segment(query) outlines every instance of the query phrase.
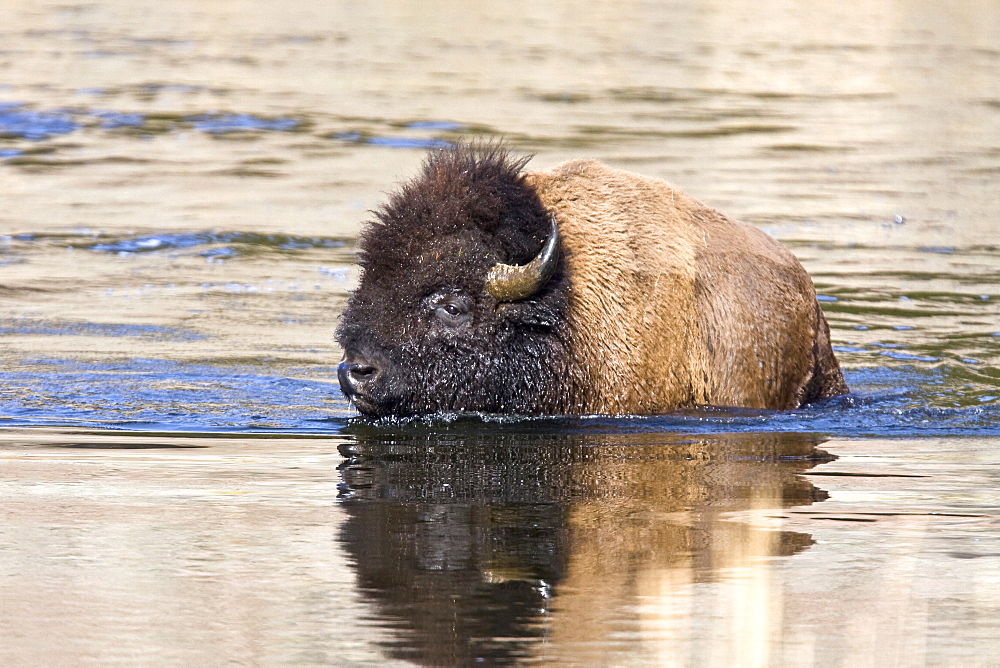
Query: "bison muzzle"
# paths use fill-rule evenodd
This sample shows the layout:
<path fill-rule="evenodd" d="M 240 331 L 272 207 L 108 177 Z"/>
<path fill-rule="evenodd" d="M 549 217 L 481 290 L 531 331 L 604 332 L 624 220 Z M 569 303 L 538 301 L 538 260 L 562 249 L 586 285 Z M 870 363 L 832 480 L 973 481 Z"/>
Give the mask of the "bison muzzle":
<path fill-rule="evenodd" d="M 785 409 L 848 391 L 829 341 L 829 330 L 808 275 L 793 255 L 760 230 L 722 215 L 664 182 L 588 161 L 569 161 L 546 171 L 523 171 L 528 159 L 516 158 L 498 144 L 460 145 L 430 154 L 419 176 L 393 193 L 362 231 L 358 243 L 361 279 L 348 302 L 336 334 L 345 354 L 338 371 L 343 392 L 363 414 L 374 416 L 467 412 L 534 415 L 579 414 L 656 414 L 701 405 Z"/>

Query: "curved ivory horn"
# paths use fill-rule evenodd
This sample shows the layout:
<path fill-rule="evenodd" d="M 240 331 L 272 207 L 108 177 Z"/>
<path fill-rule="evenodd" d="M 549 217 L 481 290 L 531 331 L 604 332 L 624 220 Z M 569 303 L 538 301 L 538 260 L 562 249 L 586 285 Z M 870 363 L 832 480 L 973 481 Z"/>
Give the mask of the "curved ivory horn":
<path fill-rule="evenodd" d="M 534 295 L 545 285 L 555 272 L 558 262 L 558 245 L 559 233 L 554 214 L 552 213 L 550 234 L 539 254 L 527 265 L 510 265 L 497 263 L 487 273 L 486 290 L 499 301 L 504 302 L 518 301 Z"/>

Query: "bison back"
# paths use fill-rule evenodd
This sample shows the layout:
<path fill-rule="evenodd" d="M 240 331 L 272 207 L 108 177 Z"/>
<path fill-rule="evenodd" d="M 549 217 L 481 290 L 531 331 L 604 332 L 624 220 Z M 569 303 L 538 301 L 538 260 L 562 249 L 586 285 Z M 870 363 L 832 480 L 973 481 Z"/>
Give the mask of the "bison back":
<path fill-rule="evenodd" d="M 567 328 L 571 354 L 572 413 L 654 414 L 699 404 L 781 409 L 846 391 L 811 280 L 793 255 L 757 228 L 728 218 L 660 180 L 610 168 L 593 161 L 574 161 L 527 175 L 543 204 L 557 215 L 570 288 Z"/>

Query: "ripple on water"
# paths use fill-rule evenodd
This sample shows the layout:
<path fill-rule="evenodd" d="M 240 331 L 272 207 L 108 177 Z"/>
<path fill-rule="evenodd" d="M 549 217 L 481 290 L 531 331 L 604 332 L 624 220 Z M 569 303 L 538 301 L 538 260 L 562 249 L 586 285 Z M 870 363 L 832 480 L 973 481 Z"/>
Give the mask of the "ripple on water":
<path fill-rule="evenodd" d="M 262 367 L 181 363 L 175 361 L 139 358 L 116 362 L 90 363 L 61 359 L 29 359 L 21 370 L 0 372 L 0 402 L 4 426 L 43 425 L 101 426 L 140 430 L 195 431 L 233 430 L 240 431 L 324 432 L 335 429 L 337 423 L 352 414 L 336 387 L 326 380 L 337 376 L 335 367 L 313 368 L 285 376 L 269 374 Z"/>
<path fill-rule="evenodd" d="M 200 341 L 209 337 L 205 334 L 190 330 L 152 325 L 143 325 L 131 323 L 56 322 L 15 319 L 0 322 L 0 336 L 13 334 L 24 335 L 73 336 L 126 337 L 179 341 Z"/>
<path fill-rule="evenodd" d="M 192 125 L 193 129 L 213 134 L 221 134 L 233 132 L 254 131 L 291 131 L 299 128 L 302 123 L 299 119 L 288 118 L 265 119 L 247 114 L 202 114 L 186 118 Z"/>
<path fill-rule="evenodd" d="M 282 252 L 340 248 L 348 243 L 342 238 L 242 232 L 187 232 L 122 235 L 103 235 L 84 230 L 80 234 L 72 235 L 26 233 L 0 238 L 9 242 L 53 244 L 75 249 L 89 250 L 101 253 L 122 254 L 133 254 L 192 249 L 197 247 L 228 245 L 236 248 L 213 248 L 202 251 L 201 255 L 210 256 L 260 253 L 265 250 L 273 250 Z"/>
<path fill-rule="evenodd" d="M 74 120 L 71 113 L 63 110 L 50 110 L 36 111 L 28 109 L 20 103 L 2 103 L 0 107 L 0 138 L 20 138 L 36 141 L 46 139 L 53 136 L 72 133 L 82 126 Z"/>
<path fill-rule="evenodd" d="M 256 365 L 196 364 L 154 359 L 136 359 L 106 363 L 84 363 L 74 360 L 42 359 L 27 361 L 22 368 L 0 372 L 0 402 L 4 424 L 18 426 L 41 424 L 86 425 L 99 424 L 131 429 L 155 428 L 172 431 L 237 430 L 317 433 L 331 430 L 352 416 L 368 424 L 349 407 L 337 388 L 335 366 L 316 366 L 269 374 L 267 359 Z M 944 377 L 945 371 L 887 367 L 847 372 L 848 381 L 856 390 L 849 396 L 832 399 L 790 412 L 723 408 L 699 408 L 662 416 L 555 418 L 563 428 L 586 429 L 598 428 L 624 432 L 651 431 L 697 434 L 763 432 L 804 432 L 850 437 L 992 436 L 1000 436 L 1000 407 L 994 395 L 984 395 L 954 407 L 928 405 L 921 388 L 932 387 Z M 186 336 L 184 332 L 162 332 L 110 327 L 97 331 L 101 336 Z M 491 416 L 435 416 L 430 422 L 464 420 L 521 424 L 526 418 Z M 73 326 L 52 335 L 90 334 L 88 326 Z M 397 422 L 423 424 L 427 418 Z M 548 421 L 554 418 L 526 419 Z"/>
<path fill-rule="evenodd" d="M 248 113 L 207 111 L 199 114 L 144 113 L 102 109 L 73 108 L 67 109 L 33 110 L 20 102 L 0 103 L 0 138 L 29 140 L 35 142 L 93 127 L 105 130 L 127 130 L 147 134 L 159 134 L 184 130 L 195 130 L 211 135 L 224 135 L 234 133 L 290 132 L 306 130 L 309 125 L 305 119 L 290 117 L 265 117 Z M 422 120 L 402 123 L 390 122 L 384 130 L 399 130 L 395 135 L 379 130 L 356 130 L 340 131 L 325 135 L 329 139 L 347 143 L 409 149 L 430 149 L 451 146 L 451 140 L 435 136 L 426 136 L 428 132 L 454 135 L 471 132 L 482 133 L 487 129 L 447 120 Z M 0 157 L 12 158 L 22 154 L 14 149 L 4 149 Z M 385 122 L 372 119 L 371 123 L 382 126 Z M 415 132 L 423 135 L 414 137 Z"/>
<path fill-rule="evenodd" d="M 18 138 L 36 141 L 44 140 L 54 136 L 68 134 L 92 125 L 107 130 L 130 128 L 152 133 L 184 129 L 191 129 L 211 134 L 223 134 L 233 132 L 287 132 L 301 128 L 304 124 L 303 119 L 286 117 L 267 118 L 246 113 L 229 113 L 207 112 L 195 115 L 125 112 L 107 109 L 88 109 L 82 108 L 39 110 L 33 110 L 21 103 L 0 103 L 0 138 Z"/>
<path fill-rule="evenodd" d="M 451 145 L 450 142 L 441 139 L 404 137 L 380 136 L 357 132 L 341 132 L 330 135 L 331 139 L 342 142 L 354 144 L 364 144 L 391 148 L 424 149 L 445 148 Z"/>

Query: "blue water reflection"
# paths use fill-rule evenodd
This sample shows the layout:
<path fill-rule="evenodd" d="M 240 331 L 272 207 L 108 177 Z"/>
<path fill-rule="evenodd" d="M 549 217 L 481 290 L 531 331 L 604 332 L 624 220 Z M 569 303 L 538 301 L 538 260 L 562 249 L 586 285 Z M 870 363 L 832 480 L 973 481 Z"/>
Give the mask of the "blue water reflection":
<path fill-rule="evenodd" d="M 392 148 L 415 149 L 425 149 L 444 148 L 450 145 L 446 140 L 432 138 L 421 138 L 390 136 L 375 136 L 359 132 L 340 132 L 331 136 L 333 140 L 354 144 L 365 144 Z"/>
<path fill-rule="evenodd" d="M 327 432 L 335 428 L 338 419 L 350 414 L 335 385 L 320 379 L 337 377 L 335 367 L 310 370 L 315 380 L 267 374 L 266 369 L 190 364 L 156 359 L 138 359 L 109 363 L 84 363 L 72 360 L 40 359 L 29 361 L 30 370 L 0 372 L 0 425 L 84 426 L 157 431 Z"/>
<path fill-rule="evenodd" d="M 0 137 L 18 137 L 34 141 L 46 139 L 53 136 L 67 134 L 75 131 L 81 127 L 79 123 L 75 122 L 71 114 L 62 110 L 55 110 L 33 111 L 18 103 L 0 103 Z"/>
<path fill-rule="evenodd" d="M 124 128 L 140 129 L 146 132 L 161 132 L 165 130 L 191 129 L 215 135 L 235 132 L 289 132 L 301 127 L 303 123 L 302 119 L 285 117 L 265 118 L 246 113 L 204 113 L 190 116 L 176 115 L 153 115 L 104 109 L 91 110 L 84 108 L 34 110 L 19 102 L 0 103 L 0 138 L 17 138 L 35 141 L 45 140 L 55 136 L 69 134 L 93 124 L 105 130 L 114 130 Z"/>
<path fill-rule="evenodd" d="M 264 119 L 247 114 L 202 114 L 187 118 L 194 129 L 215 134 L 243 131 L 291 131 L 300 126 L 301 120 L 290 118 Z"/>
<path fill-rule="evenodd" d="M 67 246 L 107 253 L 143 253 L 156 251 L 188 249 L 200 246 L 221 244 L 242 246 L 248 249 L 258 247 L 273 250 L 289 251 L 319 248 L 339 248 L 345 245 L 345 240 L 327 237 L 303 237 L 281 234 L 261 234 L 238 232 L 179 232 L 147 235 L 138 235 L 99 240 L 79 239 L 67 239 Z M 220 249 L 208 249 L 201 255 L 219 255 Z M 234 249 L 230 248 L 224 250 L 223 254 L 230 255 L 238 252 Z"/>
<path fill-rule="evenodd" d="M 436 425 L 477 422 L 487 425 L 534 424 L 572 431 L 600 430 L 627 433 L 665 432 L 687 434 L 800 432 L 854 437 L 1000 436 L 1000 406 L 989 396 L 974 398 L 955 408 L 930 406 L 920 400 L 921 388 L 933 387 L 938 372 L 883 367 L 847 372 L 847 379 L 854 389 L 854 394 L 788 412 L 709 407 L 682 411 L 663 416 L 532 418 L 445 415 L 424 419 L 374 422 L 358 417 L 340 394 L 334 365 L 298 368 L 293 374 L 270 372 L 267 359 L 256 365 L 196 364 L 154 359 L 135 359 L 109 363 L 85 363 L 73 360 L 37 359 L 20 369 L 0 371 L 0 420 L 7 426 L 52 425 L 93 426 L 174 431 L 229 431 L 297 433 L 330 433 L 345 424 Z M 24 323 L 0 328 L 0 336 L 28 327 L 34 334 L 192 339 L 200 333 L 127 325 L 85 326 Z"/>

